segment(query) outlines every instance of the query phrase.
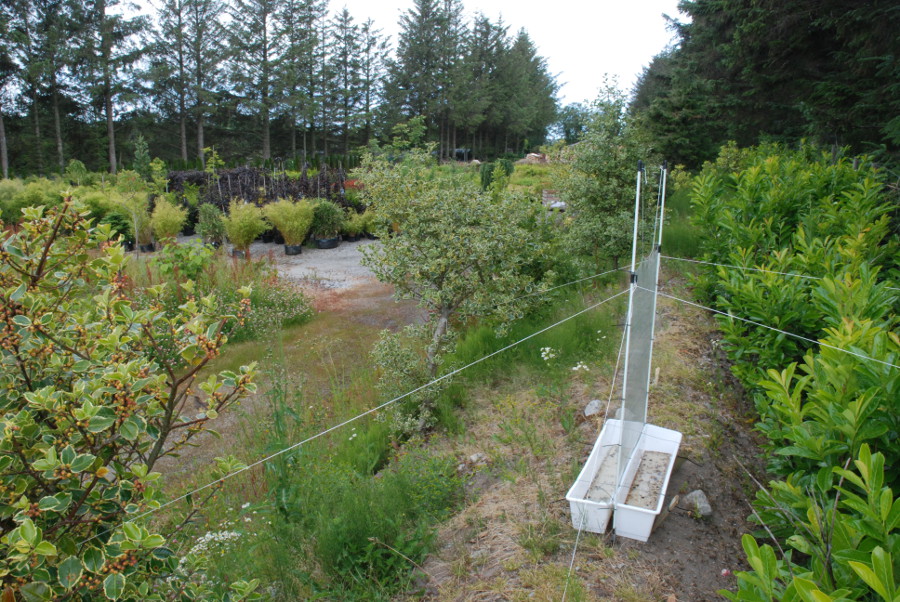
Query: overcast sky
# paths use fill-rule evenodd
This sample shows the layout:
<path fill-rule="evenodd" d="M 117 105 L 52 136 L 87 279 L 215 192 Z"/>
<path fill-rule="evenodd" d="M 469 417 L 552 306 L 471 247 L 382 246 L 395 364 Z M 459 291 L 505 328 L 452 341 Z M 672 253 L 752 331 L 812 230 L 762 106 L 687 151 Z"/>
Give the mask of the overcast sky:
<path fill-rule="evenodd" d="M 551 73 L 557 75 L 561 88 L 559 95 L 564 104 L 594 99 L 606 73 L 617 76 L 620 88 L 629 92 L 643 67 L 672 41 L 673 34 L 667 30 L 663 14 L 683 19 L 677 10 L 678 0 L 544 0 L 463 0 L 468 19 L 478 10 L 494 21 L 501 15 L 511 34 L 525 27 L 538 49 L 539 54 L 546 59 Z M 413 6 L 413 0 L 332 0 L 329 7 L 333 13 L 346 5 L 357 24 L 371 17 L 378 28 L 392 37 L 392 48 L 396 44 L 399 16 Z"/>

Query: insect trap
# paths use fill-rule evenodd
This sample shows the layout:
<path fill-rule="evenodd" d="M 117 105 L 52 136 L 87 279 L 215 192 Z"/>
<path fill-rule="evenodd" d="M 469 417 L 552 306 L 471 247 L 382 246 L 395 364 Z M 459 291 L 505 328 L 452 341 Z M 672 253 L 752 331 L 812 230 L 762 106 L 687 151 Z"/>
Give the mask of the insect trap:
<path fill-rule="evenodd" d="M 635 206 L 629 301 L 626 319 L 624 372 L 621 405 L 614 418 L 607 417 L 587 462 L 565 498 L 569 501 L 573 526 L 577 529 L 598 533 L 604 533 L 612 516 L 616 535 L 646 542 L 662 509 L 666 490 L 682 438 L 681 432 L 647 424 L 647 410 L 655 319 L 658 280 L 665 200 L 666 166 L 661 167 L 659 193 L 653 224 L 641 224 L 641 185 L 645 175 L 643 164 L 639 163 L 636 183 Z"/>

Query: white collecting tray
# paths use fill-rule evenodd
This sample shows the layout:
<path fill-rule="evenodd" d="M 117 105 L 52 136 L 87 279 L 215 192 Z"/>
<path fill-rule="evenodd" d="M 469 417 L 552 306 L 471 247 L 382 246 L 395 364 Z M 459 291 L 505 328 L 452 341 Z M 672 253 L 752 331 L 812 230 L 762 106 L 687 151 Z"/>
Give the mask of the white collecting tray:
<path fill-rule="evenodd" d="M 633 453 L 624 472 L 623 485 L 616 494 L 614 526 L 616 535 L 644 542 L 648 540 L 656 518 L 661 512 L 669 481 L 682 439 L 680 432 L 648 424 L 645 424 Z"/>
<path fill-rule="evenodd" d="M 621 448 L 622 421 L 617 419 L 606 419 L 597 440 L 587 460 L 576 481 L 567 493 L 566 498 L 569 502 L 573 528 L 595 533 L 605 533 L 611 515 L 618 468 L 618 454 Z"/>

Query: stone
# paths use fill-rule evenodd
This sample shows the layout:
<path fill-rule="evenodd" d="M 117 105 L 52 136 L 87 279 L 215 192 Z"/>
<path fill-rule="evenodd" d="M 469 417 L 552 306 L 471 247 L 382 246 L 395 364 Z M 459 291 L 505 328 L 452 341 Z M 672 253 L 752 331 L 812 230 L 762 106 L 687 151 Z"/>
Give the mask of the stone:
<path fill-rule="evenodd" d="M 469 463 L 475 465 L 482 464 L 486 463 L 486 458 L 485 454 L 478 452 L 479 453 L 472 454 L 469 458 Z"/>
<path fill-rule="evenodd" d="M 593 399 L 588 403 L 583 412 L 585 417 L 590 417 L 599 414 L 602 408 L 602 404 L 601 400 L 597 399 Z"/>
<path fill-rule="evenodd" d="M 695 512 L 705 518 L 711 516 L 713 511 L 709 501 L 705 493 L 701 490 L 695 490 L 686 495 L 683 499 L 685 503 L 691 512 Z"/>

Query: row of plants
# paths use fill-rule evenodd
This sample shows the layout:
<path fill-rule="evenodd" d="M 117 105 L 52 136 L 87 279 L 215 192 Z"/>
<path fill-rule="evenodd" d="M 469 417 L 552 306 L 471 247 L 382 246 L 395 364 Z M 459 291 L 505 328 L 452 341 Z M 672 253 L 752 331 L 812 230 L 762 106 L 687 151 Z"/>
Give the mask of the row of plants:
<path fill-rule="evenodd" d="M 807 146 L 791 151 L 776 145 L 741 150 L 732 145 L 724 148 L 715 164 L 707 164 L 693 183 L 694 223 L 703 230 L 703 260 L 747 269 L 709 267 L 698 277 L 696 290 L 703 300 L 729 315 L 718 317 L 725 350 L 755 403 L 759 415 L 758 430 L 765 435 L 768 469 L 775 479 L 757 493 L 753 518 L 765 529 L 756 535 L 773 542 L 779 551 L 746 535 L 743 544 L 753 571 L 738 574 L 738 592 L 722 594 L 733 600 L 896 600 L 900 592 L 897 568 L 900 557 L 900 437 L 900 339 L 897 335 L 900 295 L 895 288 L 900 280 L 900 248 L 891 220 L 898 207 L 897 191 L 885 185 L 885 173 L 867 161 L 833 157 Z M 779 329 L 773 330 L 735 319 L 731 314 Z M 806 337 L 787 336 L 778 330 Z"/>

